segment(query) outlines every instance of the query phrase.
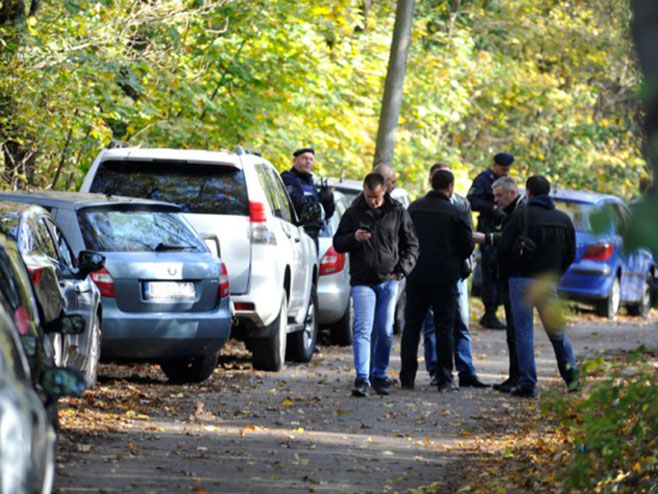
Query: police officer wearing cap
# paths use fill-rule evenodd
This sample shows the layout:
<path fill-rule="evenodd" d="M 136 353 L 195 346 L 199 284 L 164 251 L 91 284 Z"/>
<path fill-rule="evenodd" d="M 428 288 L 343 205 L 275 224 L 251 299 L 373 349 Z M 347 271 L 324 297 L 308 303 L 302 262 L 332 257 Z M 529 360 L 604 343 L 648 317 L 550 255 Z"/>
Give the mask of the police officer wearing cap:
<path fill-rule="evenodd" d="M 333 215 L 335 208 L 333 194 L 326 185 L 322 186 L 319 191 L 316 189 L 311 172 L 315 159 L 315 153 L 313 148 L 309 147 L 296 150 L 293 154 L 294 159 L 292 168 L 281 173 L 281 178 L 286 186 L 298 216 L 304 225 L 305 231 L 315 241 L 317 251 L 318 245 L 318 237 L 323 224 L 323 219 L 328 219 Z"/>
<path fill-rule="evenodd" d="M 492 185 L 497 179 L 507 175 L 514 160 L 513 155 L 506 153 L 498 153 L 494 157 L 492 166 L 479 174 L 474 180 L 467 196 L 473 211 L 479 212 L 477 231 L 487 234 L 496 231 L 496 226 L 502 221 L 500 210 L 495 207 Z M 480 320 L 480 325 L 486 328 L 495 329 L 506 329 L 506 324 L 497 318 L 496 311 L 499 304 L 499 299 L 497 285 L 497 269 L 492 259 L 495 253 L 495 247 L 491 245 L 480 245 L 482 260 L 481 264 L 482 272 L 482 285 L 481 290 L 482 298 L 485 308 L 485 313 Z"/>

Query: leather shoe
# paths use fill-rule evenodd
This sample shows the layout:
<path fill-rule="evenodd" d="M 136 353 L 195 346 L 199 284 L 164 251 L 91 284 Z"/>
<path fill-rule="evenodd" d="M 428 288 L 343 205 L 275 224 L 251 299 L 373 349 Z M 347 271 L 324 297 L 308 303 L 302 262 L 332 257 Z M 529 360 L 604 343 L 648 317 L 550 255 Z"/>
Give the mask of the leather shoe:
<path fill-rule="evenodd" d="M 352 390 L 352 396 L 359 397 L 367 397 L 368 395 L 368 387 L 369 387 L 366 381 L 364 380 L 357 380 L 356 379 L 354 388 Z"/>
<path fill-rule="evenodd" d="M 517 386 L 517 385 L 516 381 L 508 378 L 508 379 L 502 382 L 503 383 L 498 383 L 493 385 L 493 389 L 500 392 L 505 393 L 510 393 L 510 392 L 513 388 Z"/>
<path fill-rule="evenodd" d="M 464 387 L 485 388 L 490 387 L 490 385 L 483 382 L 475 375 L 464 377 L 465 378 L 459 377 L 459 388 Z"/>
<path fill-rule="evenodd" d="M 430 385 L 433 386 L 437 386 L 438 384 L 438 377 L 436 373 L 432 373 L 434 374 L 430 374 Z"/>
<path fill-rule="evenodd" d="M 414 390 L 414 382 L 411 382 L 401 381 L 401 389 L 406 390 Z"/>
<path fill-rule="evenodd" d="M 539 395 L 535 386 L 516 386 L 511 389 L 510 394 L 513 396 L 524 398 L 535 398 Z"/>
<path fill-rule="evenodd" d="M 444 382 L 440 382 L 437 386 L 438 392 L 440 393 L 444 393 L 448 392 L 457 391 L 459 390 L 459 386 L 453 381 L 446 381 Z"/>
<path fill-rule="evenodd" d="M 499 330 L 503 330 L 507 328 L 507 325 L 496 317 L 495 315 L 486 314 L 479 320 L 479 324 L 483 327 L 489 329 Z"/>
<path fill-rule="evenodd" d="M 372 386 L 376 393 L 379 395 L 387 396 L 390 395 L 390 389 L 388 380 L 385 376 L 384 378 L 372 378 Z"/>

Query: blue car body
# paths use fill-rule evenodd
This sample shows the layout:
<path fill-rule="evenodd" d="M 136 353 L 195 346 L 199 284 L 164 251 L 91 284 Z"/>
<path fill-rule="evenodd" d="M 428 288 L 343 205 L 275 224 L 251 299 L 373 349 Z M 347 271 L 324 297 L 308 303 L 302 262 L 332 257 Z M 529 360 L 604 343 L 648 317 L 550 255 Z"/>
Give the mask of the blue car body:
<path fill-rule="evenodd" d="M 596 305 L 602 315 L 613 316 L 620 304 L 640 308 L 649 285 L 651 294 L 654 285 L 655 267 L 653 257 L 647 249 L 625 250 L 620 232 L 630 219 L 630 211 L 621 199 L 611 195 L 558 189 L 551 194 L 558 209 L 565 211 L 571 218 L 576 229 L 577 250 L 575 260 L 560 280 L 558 287 L 559 293 L 568 298 Z M 610 301 L 611 297 L 618 299 Z"/>

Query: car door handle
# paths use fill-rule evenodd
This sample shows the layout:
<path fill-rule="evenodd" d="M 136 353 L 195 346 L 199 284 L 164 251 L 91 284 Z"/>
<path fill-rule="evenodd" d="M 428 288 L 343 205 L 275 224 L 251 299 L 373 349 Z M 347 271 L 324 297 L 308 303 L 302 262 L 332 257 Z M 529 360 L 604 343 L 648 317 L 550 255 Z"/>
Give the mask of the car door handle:
<path fill-rule="evenodd" d="M 296 237 L 295 236 L 294 241 L 297 243 L 301 241 L 301 237 Z"/>

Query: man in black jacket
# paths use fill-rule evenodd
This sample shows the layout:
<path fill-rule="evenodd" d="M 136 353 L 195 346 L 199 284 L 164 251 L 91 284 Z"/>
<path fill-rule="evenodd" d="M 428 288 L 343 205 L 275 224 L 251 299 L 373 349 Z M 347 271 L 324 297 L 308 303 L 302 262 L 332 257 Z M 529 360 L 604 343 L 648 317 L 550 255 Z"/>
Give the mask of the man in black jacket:
<path fill-rule="evenodd" d="M 575 231 L 571 220 L 564 212 L 557 210 L 549 194 L 551 185 L 544 176 L 531 176 L 526 183 L 527 205 L 514 213 L 506 224 L 498 249 L 499 261 L 509 274 L 509 291 L 514 323 L 514 335 L 519 374 L 518 385 L 511 390 L 511 394 L 522 397 L 536 397 L 537 377 L 534 356 L 533 327 L 533 308 L 537 307 L 540 318 L 554 349 L 560 373 L 570 390 L 577 386 L 577 380 L 574 353 L 570 342 L 565 333 L 558 303 L 556 286 L 559 278 L 568 268 L 574 259 L 576 250 Z"/>
<path fill-rule="evenodd" d="M 407 301 L 405 312 L 405 328 L 402 338 L 400 379 L 403 388 L 413 389 L 418 364 L 417 355 L 421 328 L 428 309 L 433 307 L 436 332 L 437 366 L 436 380 L 439 392 L 458 389 L 453 379 L 454 328 L 457 298 L 457 282 L 462 276 L 463 261 L 471 255 L 474 245 L 471 226 L 463 211 L 450 201 L 454 186 L 454 177 L 449 170 L 437 170 L 432 177 L 432 191 L 410 204 L 409 213 L 415 226 L 420 246 L 420 253 L 415 268 L 408 277 L 406 289 Z"/>
<path fill-rule="evenodd" d="M 494 156 L 492 166 L 482 172 L 474 179 L 467 196 L 473 211 L 479 212 L 477 230 L 485 234 L 494 232 L 501 219 L 500 210 L 495 207 L 492 185 L 496 179 L 508 175 L 515 158 L 509 153 L 499 153 Z M 505 324 L 497 318 L 496 311 L 499 304 L 498 286 L 499 282 L 495 262 L 490 261 L 495 252 L 495 247 L 483 244 L 480 248 L 481 255 L 482 281 L 481 291 L 483 303 L 485 307 L 485 313 L 480 320 L 480 324 L 485 328 L 496 329 L 505 329 Z"/>
<path fill-rule="evenodd" d="M 354 334 L 353 338 L 354 362 L 356 373 L 355 386 L 352 392 L 354 396 L 367 396 L 370 383 L 378 394 L 386 395 L 390 393 L 387 371 L 392 346 L 395 305 L 400 279 L 411 272 L 418 256 L 418 241 L 409 214 L 400 204 L 392 200 L 387 192 L 384 177 L 376 173 L 370 173 L 365 177 L 363 194 L 359 195 L 343 215 L 333 239 L 334 249 L 339 253 L 350 252 L 350 280 L 354 311 Z"/>

